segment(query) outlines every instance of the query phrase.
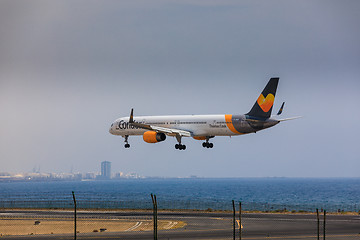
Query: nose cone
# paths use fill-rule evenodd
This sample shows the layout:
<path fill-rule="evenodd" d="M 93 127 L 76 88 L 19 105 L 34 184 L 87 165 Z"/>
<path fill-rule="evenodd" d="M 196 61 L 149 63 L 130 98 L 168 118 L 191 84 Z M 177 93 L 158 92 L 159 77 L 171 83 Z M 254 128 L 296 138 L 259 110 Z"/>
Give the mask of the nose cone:
<path fill-rule="evenodd" d="M 110 125 L 112 126 L 109 128 L 109 132 L 110 134 L 114 134 L 114 132 L 113 127 L 114 123 Z"/>

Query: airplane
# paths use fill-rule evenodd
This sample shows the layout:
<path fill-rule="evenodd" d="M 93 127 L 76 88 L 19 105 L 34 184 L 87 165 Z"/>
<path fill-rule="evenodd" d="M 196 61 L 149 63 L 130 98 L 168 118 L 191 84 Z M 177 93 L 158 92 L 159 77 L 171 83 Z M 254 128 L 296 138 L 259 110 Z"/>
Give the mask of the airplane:
<path fill-rule="evenodd" d="M 175 137 L 178 143 L 174 145 L 176 150 L 186 150 L 186 145 L 182 144 L 182 137 L 191 137 L 197 140 L 205 141 L 201 144 L 205 148 L 213 148 L 214 144 L 208 141 L 216 136 L 230 136 L 242 135 L 251 133 L 255 133 L 261 130 L 272 127 L 283 121 L 295 119 L 300 117 L 281 119 L 276 119 L 271 116 L 273 106 L 279 78 L 271 78 L 253 106 L 248 113 L 240 115 L 232 114 L 210 115 L 186 115 L 152 116 L 134 116 L 132 108 L 129 117 L 123 117 L 115 120 L 111 125 L 109 132 L 114 135 L 119 135 L 125 138 L 125 148 L 131 148 L 128 140 L 129 136 L 138 135 L 142 135 L 145 142 L 150 143 L 156 143 L 164 141 L 167 136 Z M 283 110 L 285 102 L 283 102 L 276 116 L 281 114 Z"/>

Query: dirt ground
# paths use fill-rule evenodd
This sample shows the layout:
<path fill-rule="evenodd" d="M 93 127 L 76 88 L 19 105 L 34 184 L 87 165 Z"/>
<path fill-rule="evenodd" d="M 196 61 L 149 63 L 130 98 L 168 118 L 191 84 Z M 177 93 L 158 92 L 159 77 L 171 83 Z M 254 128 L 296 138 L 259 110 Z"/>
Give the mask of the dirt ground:
<path fill-rule="evenodd" d="M 0 219 L 0 236 L 9 235 L 25 235 L 48 234 L 55 234 L 74 233 L 74 223 L 72 220 L 64 219 L 22 219 Z M 77 232 L 82 233 L 99 232 L 103 229 L 107 229 L 104 232 L 138 231 L 149 231 L 153 230 L 153 222 L 150 220 L 106 220 L 86 219 L 86 220 L 77 220 Z M 174 229 L 184 227 L 186 224 L 180 221 L 176 221 L 158 220 L 158 229 Z M 35 221 L 41 222 L 35 225 Z"/>

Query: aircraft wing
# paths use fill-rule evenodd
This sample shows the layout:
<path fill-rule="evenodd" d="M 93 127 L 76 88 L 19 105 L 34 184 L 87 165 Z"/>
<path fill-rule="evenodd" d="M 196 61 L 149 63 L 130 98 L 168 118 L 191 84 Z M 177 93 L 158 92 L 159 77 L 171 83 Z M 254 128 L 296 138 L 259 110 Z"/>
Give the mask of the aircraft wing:
<path fill-rule="evenodd" d="M 173 136 L 177 135 L 181 136 L 190 137 L 192 136 L 192 133 L 188 131 L 178 129 L 161 127 L 147 124 L 138 123 L 133 121 L 133 108 L 131 111 L 129 122 L 132 126 L 144 129 L 146 129 L 158 132 L 164 133 L 168 135 L 173 135 Z"/>
<path fill-rule="evenodd" d="M 191 137 L 192 136 L 191 132 L 177 129 L 172 128 L 168 128 L 156 126 L 145 124 L 143 124 L 134 122 L 129 124 L 133 125 L 132 126 L 136 127 L 150 130 L 163 133 L 170 135 L 178 135 L 187 137 Z"/>

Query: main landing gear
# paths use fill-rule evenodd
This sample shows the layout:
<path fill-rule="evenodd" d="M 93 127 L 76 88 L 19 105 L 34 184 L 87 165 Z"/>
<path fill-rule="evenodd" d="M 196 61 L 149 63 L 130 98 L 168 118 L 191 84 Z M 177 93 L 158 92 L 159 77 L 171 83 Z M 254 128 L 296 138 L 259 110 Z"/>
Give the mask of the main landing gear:
<path fill-rule="evenodd" d="M 181 144 L 181 136 L 180 135 L 176 135 L 176 138 L 178 142 L 178 144 L 175 144 L 175 149 L 181 150 L 185 150 L 186 149 L 186 145 Z"/>
<path fill-rule="evenodd" d="M 204 148 L 213 148 L 213 143 L 209 143 L 209 138 L 211 137 L 206 137 L 206 142 L 203 142 L 202 145 Z"/>
<path fill-rule="evenodd" d="M 186 149 L 186 145 L 179 144 L 175 144 L 175 149 L 184 150 Z"/>
<path fill-rule="evenodd" d="M 203 142 L 202 146 L 205 148 L 213 148 L 213 143 L 205 142 Z"/>
<path fill-rule="evenodd" d="M 130 136 L 126 135 L 125 136 L 125 141 L 123 142 L 127 143 L 123 146 L 126 148 L 130 148 L 130 144 L 128 142 L 128 137 Z"/>

